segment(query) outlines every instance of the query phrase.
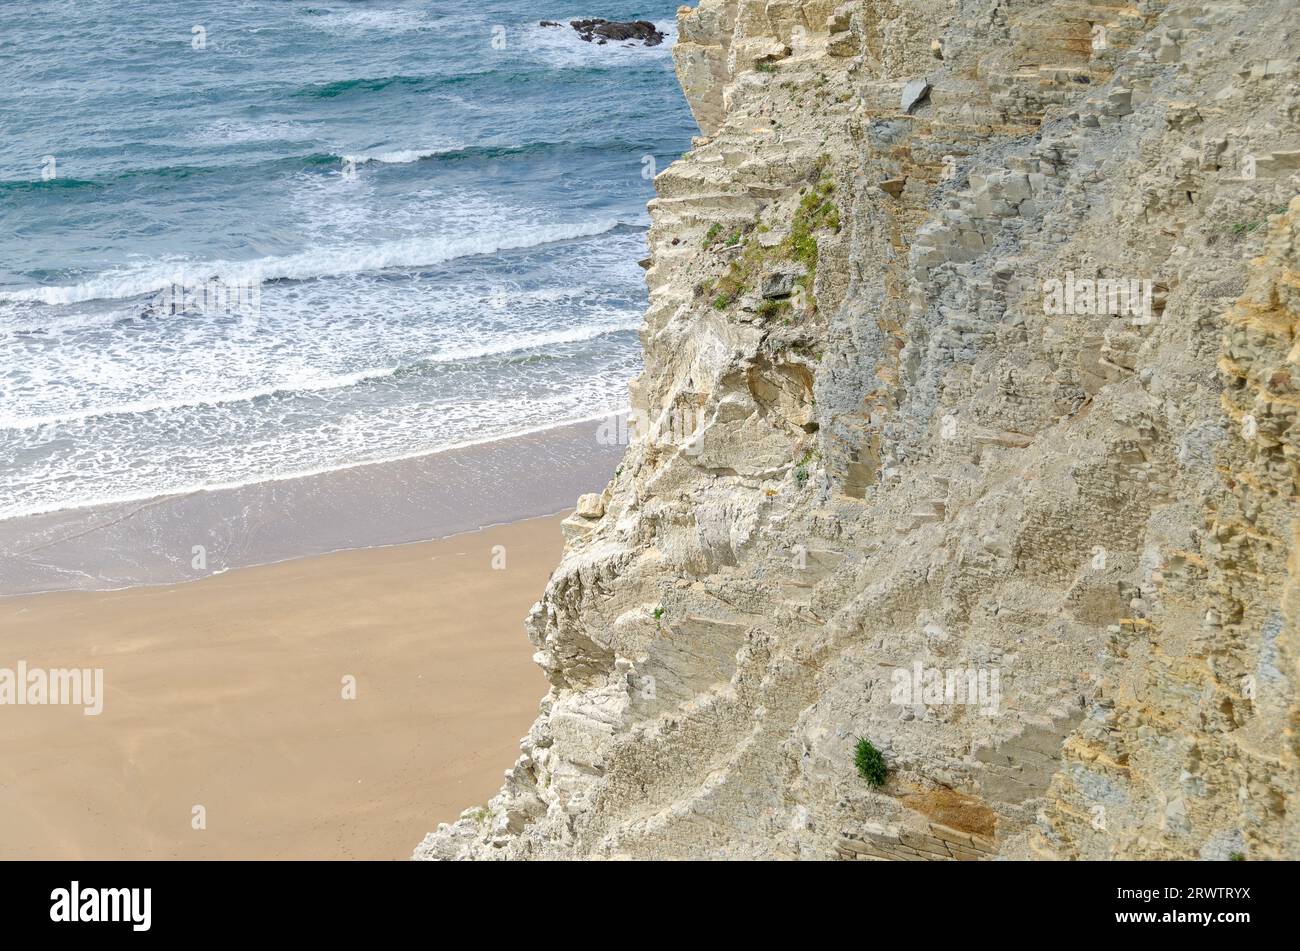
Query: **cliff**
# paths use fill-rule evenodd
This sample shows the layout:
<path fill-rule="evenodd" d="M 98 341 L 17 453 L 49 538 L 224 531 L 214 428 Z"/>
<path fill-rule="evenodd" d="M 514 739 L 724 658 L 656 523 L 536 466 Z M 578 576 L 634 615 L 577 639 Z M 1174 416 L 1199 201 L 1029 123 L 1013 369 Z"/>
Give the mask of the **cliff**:
<path fill-rule="evenodd" d="M 614 481 L 568 522 L 568 550 L 526 626 L 552 687 L 499 796 L 428 836 L 420 858 L 668 857 L 803 858 L 1297 858 L 1297 534 L 1300 278 L 1300 30 L 1291 0 L 1231 2 L 1036 0 L 704 0 L 680 11 L 675 65 L 703 135 L 655 181 L 644 371 L 631 387 L 637 430 Z M 854 766 L 860 738 L 882 751 L 889 774 L 874 787 Z"/>

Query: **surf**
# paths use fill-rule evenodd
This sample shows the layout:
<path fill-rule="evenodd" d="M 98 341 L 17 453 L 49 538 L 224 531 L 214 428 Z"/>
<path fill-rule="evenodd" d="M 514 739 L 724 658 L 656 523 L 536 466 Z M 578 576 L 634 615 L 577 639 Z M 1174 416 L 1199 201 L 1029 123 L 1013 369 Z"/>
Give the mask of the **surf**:
<path fill-rule="evenodd" d="M 416 268 L 434 265 L 464 257 L 546 246 L 553 243 L 603 235 L 636 225 L 613 217 L 584 223 L 521 226 L 508 235 L 479 234 L 458 238 L 427 237 L 390 241 L 371 246 L 314 249 L 291 255 L 270 257 L 243 262 L 220 260 L 201 262 L 158 262 L 102 274 L 85 282 L 72 285 L 24 288 L 0 291 L 0 301 L 33 302 L 49 305 L 66 305 L 101 300 L 131 300 L 175 286 L 214 281 L 226 284 L 263 284 L 287 280 L 300 281 L 401 268 Z"/>

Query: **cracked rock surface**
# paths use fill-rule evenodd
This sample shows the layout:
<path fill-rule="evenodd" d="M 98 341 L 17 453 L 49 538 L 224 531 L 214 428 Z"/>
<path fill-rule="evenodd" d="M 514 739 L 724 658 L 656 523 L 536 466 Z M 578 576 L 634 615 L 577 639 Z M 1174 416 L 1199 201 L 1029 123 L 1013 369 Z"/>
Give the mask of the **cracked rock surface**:
<path fill-rule="evenodd" d="M 1300 410 L 1300 27 L 1292 0 L 1232 2 L 1037 0 L 703 0 L 680 11 L 675 66 L 702 134 L 654 183 L 644 370 L 631 387 L 637 430 L 615 479 L 566 522 L 567 552 L 525 625 L 551 687 L 498 796 L 427 836 L 417 858 L 779 858 L 905 860 L 1300 857 L 1297 811 Z M 996 673 L 995 705 L 898 690 L 926 670 Z M 873 788 L 853 768 L 859 737 L 878 747 L 890 772 Z"/>

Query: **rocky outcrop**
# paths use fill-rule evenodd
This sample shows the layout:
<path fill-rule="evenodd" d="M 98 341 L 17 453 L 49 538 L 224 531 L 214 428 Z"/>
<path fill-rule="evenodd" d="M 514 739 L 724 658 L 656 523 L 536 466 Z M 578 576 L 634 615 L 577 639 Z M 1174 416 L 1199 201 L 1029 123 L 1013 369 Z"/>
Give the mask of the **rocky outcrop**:
<path fill-rule="evenodd" d="M 613 482 L 566 521 L 567 552 L 526 625 L 551 688 L 498 797 L 427 837 L 420 858 L 667 857 L 979 860 L 989 858 L 1297 858 L 1297 431 L 1300 79 L 1293 8 L 1286 0 L 1241 3 L 952 0 L 705 0 L 681 11 L 674 61 L 702 135 L 655 183 L 644 371 L 631 387 L 637 433 Z M 856 773 L 853 750 L 862 737 L 882 751 L 890 772 L 879 787 Z"/>
<path fill-rule="evenodd" d="M 662 43 L 665 34 L 657 29 L 654 23 L 642 20 L 625 22 L 617 22 L 596 18 L 570 21 L 570 25 L 579 35 L 582 40 L 603 45 L 610 41 L 625 41 L 634 40 L 641 41 L 644 46 L 656 46 Z"/>

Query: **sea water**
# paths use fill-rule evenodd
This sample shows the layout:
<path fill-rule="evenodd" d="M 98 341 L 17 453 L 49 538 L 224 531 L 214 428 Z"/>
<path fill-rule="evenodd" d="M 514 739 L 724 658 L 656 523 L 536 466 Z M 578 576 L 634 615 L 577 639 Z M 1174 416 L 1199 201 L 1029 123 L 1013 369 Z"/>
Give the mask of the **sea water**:
<path fill-rule="evenodd" d="M 673 2 L 604 2 L 599 9 L 564 9 L 534 2 L 236 2 L 41 0 L 0 5 L 0 518 L 279 478 L 413 455 L 598 416 L 626 403 L 626 383 L 639 369 L 638 325 L 645 302 L 643 259 L 653 174 L 687 148 L 694 126 L 672 71 Z M 662 46 L 583 43 L 569 18 L 651 19 L 668 34 Z"/>

